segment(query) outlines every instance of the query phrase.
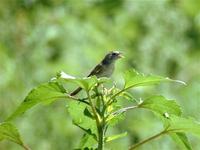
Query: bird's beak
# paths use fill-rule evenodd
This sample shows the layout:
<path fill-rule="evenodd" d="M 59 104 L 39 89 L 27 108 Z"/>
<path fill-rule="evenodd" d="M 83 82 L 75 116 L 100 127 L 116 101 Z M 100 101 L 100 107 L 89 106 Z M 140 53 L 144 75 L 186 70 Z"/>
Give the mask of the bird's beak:
<path fill-rule="evenodd" d="M 121 52 L 118 54 L 118 58 L 124 58 L 123 54 Z"/>

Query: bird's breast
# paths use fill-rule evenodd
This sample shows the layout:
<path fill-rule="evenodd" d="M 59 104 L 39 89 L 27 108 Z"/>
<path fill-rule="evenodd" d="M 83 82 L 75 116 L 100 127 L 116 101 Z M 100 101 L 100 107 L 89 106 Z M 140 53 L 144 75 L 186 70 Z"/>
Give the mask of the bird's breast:
<path fill-rule="evenodd" d="M 111 64 L 107 65 L 103 65 L 103 71 L 97 76 L 100 77 L 110 77 L 111 76 L 113 72 L 115 67 L 114 64 Z"/>

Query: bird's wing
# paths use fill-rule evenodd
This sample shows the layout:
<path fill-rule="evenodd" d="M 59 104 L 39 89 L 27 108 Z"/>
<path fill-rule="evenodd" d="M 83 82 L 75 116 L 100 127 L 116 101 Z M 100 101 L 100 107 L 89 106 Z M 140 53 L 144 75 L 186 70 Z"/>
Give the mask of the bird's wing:
<path fill-rule="evenodd" d="M 102 64 L 98 64 L 91 72 L 88 76 L 89 77 L 95 75 L 101 74 L 101 73 L 103 70 L 103 65 Z"/>
<path fill-rule="evenodd" d="M 74 96 L 82 90 L 81 86 L 80 88 L 79 86 L 77 89 L 70 93 L 70 96 Z"/>
<path fill-rule="evenodd" d="M 88 76 L 89 77 L 95 75 L 101 74 L 101 73 L 103 70 L 103 66 L 104 65 L 100 64 L 96 66 L 91 72 Z M 80 87 L 78 88 L 72 92 L 71 91 L 70 96 L 74 96 L 82 90 L 82 88 Z"/>

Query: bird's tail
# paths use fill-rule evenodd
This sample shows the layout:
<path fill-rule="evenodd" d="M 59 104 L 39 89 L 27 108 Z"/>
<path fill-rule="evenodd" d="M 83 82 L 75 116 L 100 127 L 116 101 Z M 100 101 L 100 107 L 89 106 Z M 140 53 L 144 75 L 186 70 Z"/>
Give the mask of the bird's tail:
<path fill-rule="evenodd" d="M 79 88 L 78 88 L 71 93 L 70 92 L 70 96 L 73 96 L 79 93 L 82 89 L 80 86 Z"/>

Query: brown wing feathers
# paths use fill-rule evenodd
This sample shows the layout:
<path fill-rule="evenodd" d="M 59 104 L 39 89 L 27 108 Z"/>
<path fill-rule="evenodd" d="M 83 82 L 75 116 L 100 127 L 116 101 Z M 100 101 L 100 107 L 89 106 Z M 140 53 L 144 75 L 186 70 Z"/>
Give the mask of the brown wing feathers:
<path fill-rule="evenodd" d="M 102 71 L 102 65 L 100 64 L 96 66 L 87 77 L 89 77 L 95 75 L 96 75 Z M 70 92 L 70 96 L 73 96 L 79 93 L 82 89 L 83 88 L 79 87 L 71 93 Z"/>
<path fill-rule="evenodd" d="M 70 96 L 73 96 L 79 93 L 82 89 L 83 88 L 79 87 L 71 93 L 70 92 Z"/>

